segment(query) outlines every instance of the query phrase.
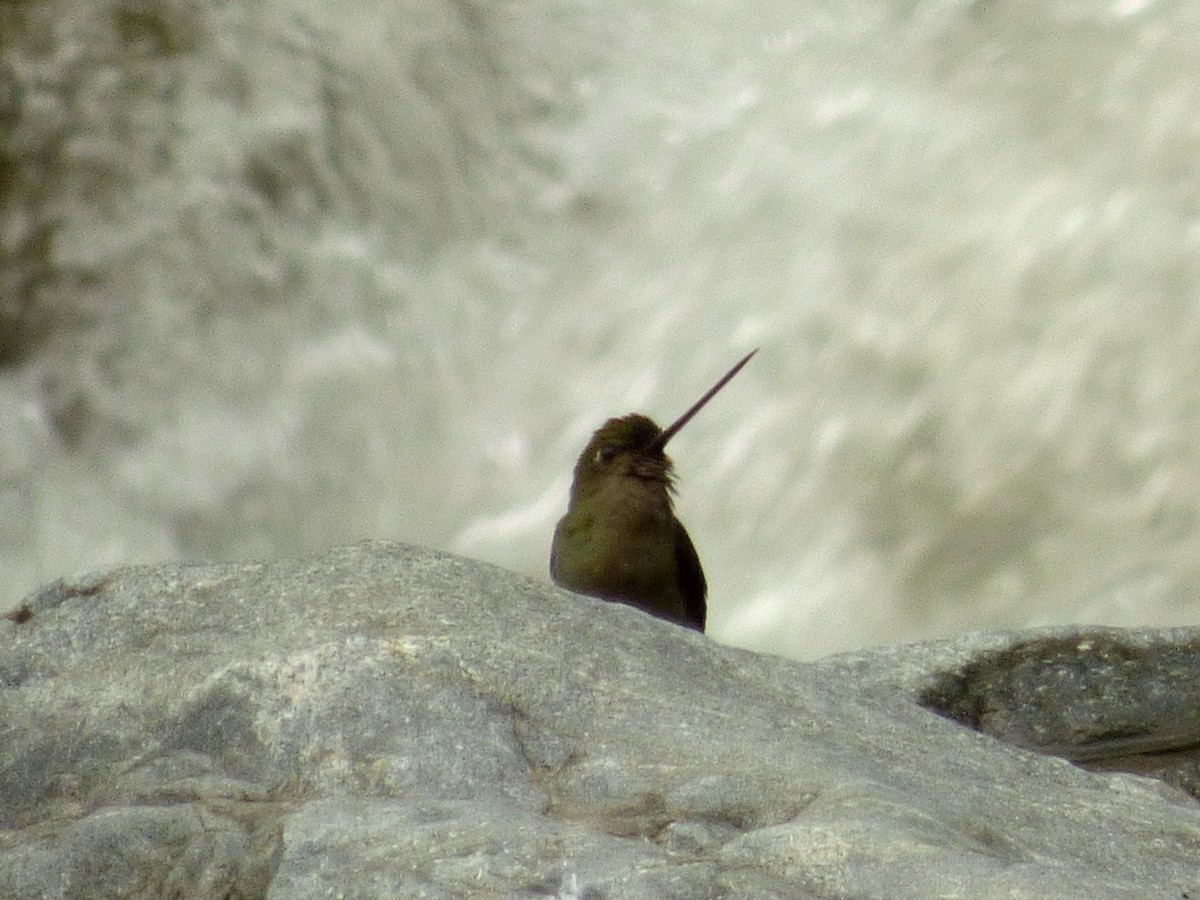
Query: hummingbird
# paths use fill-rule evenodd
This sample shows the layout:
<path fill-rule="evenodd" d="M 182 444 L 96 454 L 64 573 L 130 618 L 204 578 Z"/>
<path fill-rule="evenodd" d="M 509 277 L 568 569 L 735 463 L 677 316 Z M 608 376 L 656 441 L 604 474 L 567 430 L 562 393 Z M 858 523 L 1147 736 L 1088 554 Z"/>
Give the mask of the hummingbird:
<path fill-rule="evenodd" d="M 664 430 L 648 417 L 637 413 L 607 420 L 590 438 L 575 465 L 568 509 L 555 528 L 550 557 L 550 576 L 557 585 L 581 594 L 630 605 L 658 617 L 703 632 L 705 626 L 707 585 L 700 560 L 688 533 L 674 513 L 671 495 L 675 492 L 672 462 L 664 451 L 666 443 L 756 354 L 756 349 L 743 358 L 681 416 Z"/>

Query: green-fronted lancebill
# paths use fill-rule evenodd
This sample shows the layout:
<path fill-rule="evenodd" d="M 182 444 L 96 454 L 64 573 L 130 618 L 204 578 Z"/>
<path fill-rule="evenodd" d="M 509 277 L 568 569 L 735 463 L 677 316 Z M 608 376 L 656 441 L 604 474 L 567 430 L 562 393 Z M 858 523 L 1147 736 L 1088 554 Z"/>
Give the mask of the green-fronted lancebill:
<path fill-rule="evenodd" d="M 687 531 L 674 514 L 671 497 L 674 490 L 672 463 L 663 450 L 668 441 L 754 356 L 754 350 L 734 366 L 686 412 L 664 430 L 646 416 L 636 413 L 606 421 L 593 435 L 576 463 L 568 510 L 556 527 L 551 550 L 550 571 L 554 583 L 574 592 L 634 606 L 653 615 L 703 632 L 705 623 L 707 586 L 701 563 Z"/>

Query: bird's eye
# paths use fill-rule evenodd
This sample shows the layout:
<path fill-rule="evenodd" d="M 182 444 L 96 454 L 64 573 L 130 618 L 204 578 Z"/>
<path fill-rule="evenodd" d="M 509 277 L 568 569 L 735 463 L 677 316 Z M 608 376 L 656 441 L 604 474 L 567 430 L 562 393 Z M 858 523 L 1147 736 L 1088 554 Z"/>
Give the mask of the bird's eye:
<path fill-rule="evenodd" d="M 617 455 L 617 448 L 611 444 L 602 444 L 597 450 L 594 457 L 594 461 L 598 464 L 606 464 L 611 462 Z"/>

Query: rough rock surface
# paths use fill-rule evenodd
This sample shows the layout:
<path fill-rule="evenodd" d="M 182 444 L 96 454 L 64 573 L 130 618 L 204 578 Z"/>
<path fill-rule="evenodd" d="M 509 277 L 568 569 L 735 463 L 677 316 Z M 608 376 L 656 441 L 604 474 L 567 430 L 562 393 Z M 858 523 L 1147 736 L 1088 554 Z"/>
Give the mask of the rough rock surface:
<path fill-rule="evenodd" d="M 967 728 L 947 716 L 985 728 L 989 697 L 1015 697 L 1036 679 L 998 679 L 996 660 L 1016 659 L 1027 672 L 1036 640 L 1058 648 L 1047 669 L 1060 672 L 1068 646 L 1085 656 L 1093 643 L 1065 632 L 978 636 L 959 642 L 880 650 L 807 665 L 736 650 L 624 607 L 579 598 L 490 566 L 406 546 L 369 542 L 312 559 L 258 564 L 129 568 L 54 582 L 0 621 L 0 891 L 3 897 L 185 896 L 190 897 L 489 897 L 1200 898 L 1200 803 L 1163 782 L 1126 774 L 1095 774 Z M 1197 634 L 1102 632 L 1104 648 L 1187 645 Z M 1080 679 L 1096 699 L 1108 681 Z M 1067 733 L 1092 741 L 1102 728 Z"/>

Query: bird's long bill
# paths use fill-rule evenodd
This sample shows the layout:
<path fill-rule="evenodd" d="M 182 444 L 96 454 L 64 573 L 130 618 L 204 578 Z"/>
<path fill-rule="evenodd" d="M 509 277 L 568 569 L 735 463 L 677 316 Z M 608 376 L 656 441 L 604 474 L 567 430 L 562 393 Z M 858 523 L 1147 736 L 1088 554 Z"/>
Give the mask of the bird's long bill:
<path fill-rule="evenodd" d="M 648 452 L 661 451 L 669 440 L 711 399 L 733 378 L 758 351 L 757 348 L 748 354 L 735 365 L 694 404 L 681 416 L 663 431 L 646 449 Z"/>

